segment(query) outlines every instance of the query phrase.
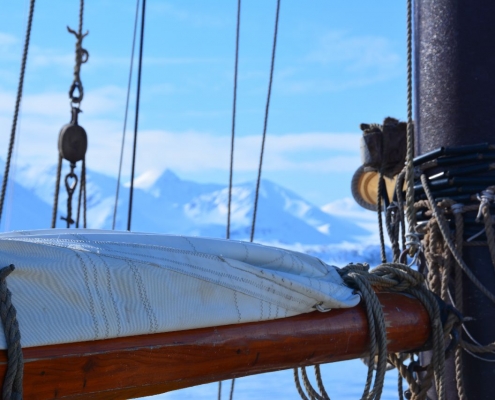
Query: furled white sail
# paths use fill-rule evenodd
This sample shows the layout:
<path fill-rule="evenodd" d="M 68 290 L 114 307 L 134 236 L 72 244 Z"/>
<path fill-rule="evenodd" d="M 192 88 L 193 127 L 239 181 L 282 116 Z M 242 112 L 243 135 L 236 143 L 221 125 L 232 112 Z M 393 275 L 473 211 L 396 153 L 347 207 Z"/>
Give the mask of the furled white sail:
<path fill-rule="evenodd" d="M 324 308 L 352 307 L 359 302 L 359 296 L 344 285 L 335 268 L 311 256 L 282 249 L 238 241 L 178 236 L 94 230 L 46 230 L 0 234 L 0 266 L 15 264 L 15 270 L 6 280 L 12 295 L 12 302 L 16 308 L 24 347 L 92 340 L 274 319 L 314 311 L 317 304 Z M 5 338 L 0 334 L 0 347 L 5 348 Z"/>

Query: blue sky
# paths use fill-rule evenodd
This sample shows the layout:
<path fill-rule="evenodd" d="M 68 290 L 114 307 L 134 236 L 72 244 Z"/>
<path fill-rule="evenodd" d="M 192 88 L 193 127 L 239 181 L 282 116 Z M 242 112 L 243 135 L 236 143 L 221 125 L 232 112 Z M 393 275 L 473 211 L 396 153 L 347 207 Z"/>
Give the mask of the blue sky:
<path fill-rule="evenodd" d="M 406 115 L 405 88 L 405 2 L 352 0 L 340 1 L 316 0 L 309 1 L 282 0 L 277 51 L 263 176 L 293 190 L 319 206 L 350 195 L 350 177 L 359 164 L 359 123 L 380 122 L 388 115 L 403 119 Z M 228 175 L 234 64 L 236 0 L 206 0 L 168 1 L 148 0 L 137 167 L 138 174 L 152 179 L 168 167 L 182 178 L 205 182 L 228 183 Z M 60 127 L 69 121 L 70 110 L 67 92 L 71 83 L 74 57 L 74 37 L 66 32 L 66 26 L 77 27 L 79 1 L 53 1 L 39 1 L 36 5 L 16 152 L 16 163 L 55 164 L 57 157 L 57 140 Z M 90 32 L 83 44 L 91 56 L 81 73 L 86 95 L 81 107 L 85 112 L 79 117 L 89 136 L 88 167 L 113 176 L 117 175 L 134 17 L 135 1 L 87 1 L 84 26 Z M 268 80 L 276 1 L 246 0 L 242 4 L 236 143 L 235 182 L 256 179 Z M 29 0 L 3 3 L 0 19 L 0 148 L 6 149 L 11 123 Z M 130 176 L 130 143 L 127 139 L 123 175 Z M 134 118 L 134 81 L 127 136 L 130 140 Z"/>

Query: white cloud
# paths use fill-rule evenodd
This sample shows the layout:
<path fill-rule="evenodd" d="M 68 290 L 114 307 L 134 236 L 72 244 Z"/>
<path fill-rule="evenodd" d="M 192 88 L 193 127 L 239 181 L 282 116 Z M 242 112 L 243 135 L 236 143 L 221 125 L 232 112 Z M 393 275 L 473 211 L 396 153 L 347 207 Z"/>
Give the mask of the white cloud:
<path fill-rule="evenodd" d="M 173 132 L 165 130 L 141 130 L 138 137 L 137 154 L 137 175 L 153 170 L 153 176 L 143 175 L 141 184 L 145 186 L 160 172 L 167 168 L 182 173 L 212 171 L 227 171 L 229 167 L 230 147 L 230 136 L 194 131 Z M 331 172 L 353 172 L 359 163 L 359 134 L 343 133 L 309 132 L 272 135 L 268 131 L 263 167 L 264 171 L 302 171 L 322 173 Z M 60 128 L 70 120 L 70 108 L 67 93 L 52 92 L 25 95 L 22 102 L 18 133 L 19 162 L 46 165 L 55 163 L 57 158 L 57 142 Z M 122 113 L 125 99 L 123 90 L 115 87 L 104 87 L 87 92 L 79 122 L 87 130 L 89 145 L 87 156 L 88 167 L 107 174 L 116 175 L 119 161 L 122 136 Z M 235 138 L 235 171 L 240 172 L 252 172 L 258 169 L 261 136 L 257 134 Z M 5 133 L 10 131 L 14 94 L 0 91 L 0 127 Z M 130 169 L 132 138 L 131 125 L 128 127 L 124 165 L 124 172 Z M 0 146 L 6 147 L 8 138 L 6 134 L 0 140 Z"/>
<path fill-rule="evenodd" d="M 34 94 L 24 94 L 22 100 L 22 112 L 25 117 L 42 117 L 46 120 L 53 117 L 59 119 L 66 120 L 70 114 L 70 102 L 68 92 L 49 92 Z M 84 112 L 93 116 L 105 115 L 118 109 L 122 109 L 122 105 L 124 101 L 125 91 L 115 86 L 108 86 L 85 92 L 84 102 L 82 108 Z M 0 113 L 8 113 L 13 112 L 15 96 L 13 92 L 4 92 L 0 91 Z"/>
<path fill-rule="evenodd" d="M 344 32 L 330 32 L 321 37 L 317 48 L 310 52 L 307 57 L 307 61 L 325 64 L 336 63 L 345 64 L 345 68 L 349 71 L 364 71 L 373 68 L 383 71 L 396 69 L 400 61 L 400 57 L 397 53 L 393 51 L 390 41 L 386 38 L 372 35 L 362 36 L 352 36 Z"/>
<path fill-rule="evenodd" d="M 138 142 L 138 158 L 141 171 L 170 168 L 177 171 L 186 172 L 195 172 L 205 170 L 227 170 L 229 164 L 230 148 L 230 138 L 226 136 L 220 136 L 202 132 L 171 132 L 159 130 L 140 132 Z M 357 143 L 355 134 L 309 133 L 270 136 L 267 140 L 263 167 L 265 171 L 307 171 L 312 172 L 353 171 L 359 163 L 358 144 L 354 148 L 354 152 L 350 153 L 350 143 Z M 261 141 L 259 135 L 238 138 L 236 142 L 235 157 L 235 170 L 239 172 L 256 171 L 258 166 Z M 311 160 L 311 152 L 328 150 L 328 157 Z M 102 154 L 96 158 L 101 159 L 106 147 L 102 145 L 91 151 Z M 308 160 L 299 160 L 301 152 L 306 152 Z M 346 151 L 348 155 L 335 155 L 342 150 Z"/>
<path fill-rule="evenodd" d="M 13 45 L 17 44 L 18 41 L 16 37 L 10 34 L 0 32 L 0 49 L 3 50 L 6 48 L 8 48 Z"/>
<path fill-rule="evenodd" d="M 199 13 L 191 10 L 191 6 L 187 9 L 177 7 L 177 5 L 170 2 L 161 2 L 151 3 L 149 7 L 149 13 L 154 15 L 170 17 L 178 21 L 189 24 L 196 27 L 220 27 L 225 25 L 225 21 L 219 16 L 212 14 Z"/>
<path fill-rule="evenodd" d="M 354 199 L 348 197 L 334 201 L 323 206 L 321 209 L 328 214 L 351 218 L 357 220 L 365 222 L 373 222 L 376 226 L 376 221 L 377 217 L 376 213 L 365 209 L 359 206 Z"/>

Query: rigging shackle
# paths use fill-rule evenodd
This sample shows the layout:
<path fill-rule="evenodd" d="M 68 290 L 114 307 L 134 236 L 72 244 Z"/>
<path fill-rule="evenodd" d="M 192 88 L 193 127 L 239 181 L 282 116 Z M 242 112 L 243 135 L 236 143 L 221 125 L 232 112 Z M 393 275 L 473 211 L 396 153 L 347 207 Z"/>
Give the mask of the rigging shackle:
<path fill-rule="evenodd" d="M 70 173 L 67 174 L 65 178 L 65 184 L 67 191 L 69 195 L 73 195 L 78 183 L 78 178 L 76 174 L 74 172 L 75 164 L 71 164 L 71 169 Z"/>
<path fill-rule="evenodd" d="M 84 91 L 82 83 L 80 80 L 75 80 L 72 84 L 69 90 L 69 96 L 71 100 L 71 104 L 72 106 L 75 104 L 79 105 L 82 100 L 84 95 Z M 77 95 L 75 94 L 77 89 Z"/>
<path fill-rule="evenodd" d="M 72 163 L 75 163 L 84 159 L 87 149 L 88 143 L 86 131 L 78 123 L 78 115 L 81 110 L 76 107 L 72 107 L 72 118 L 70 123 L 63 126 L 60 132 L 58 146 L 60 156 Z"/>
<path fill-rule="evenodd" d="M 78 178 L 74 171 L 76 167 L 75 163 L 71 162 L 70 167 L 70 172 L 66 175 L 65 180 L 65 184 L 67 192 L 67 217 L 61 217 L 62 220 L 66 221 L 67 225 L 67 228 L 71 228 L 69 227 L 76 222 L 72 218 L 72 198 L 77 186 L 78 182 Z"/>

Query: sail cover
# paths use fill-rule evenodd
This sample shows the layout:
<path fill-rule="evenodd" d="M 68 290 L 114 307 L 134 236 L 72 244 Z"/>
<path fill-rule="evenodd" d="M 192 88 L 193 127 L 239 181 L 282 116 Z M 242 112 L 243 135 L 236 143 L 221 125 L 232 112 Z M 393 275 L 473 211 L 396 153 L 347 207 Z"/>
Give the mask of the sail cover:
<path fill-rule="evenodd" d="M 46 230 L 42 231 L 25 231 L 0 234 L 0 267 L 14 263 L 15 269 L 7 279 L 21 330 L 21 345 L 26 347 L 128 336 L 275 319 L 314 311 L 317 305 L 325 309 L 355 306 L 359 301 L 359 296 L 345 286 L 336 269 L 311 256 L 287 250 L 238 241 L 193 237 L 94 230 Z M 0 348 L 6 348 L 4 336 L 0 334 Z"/>

